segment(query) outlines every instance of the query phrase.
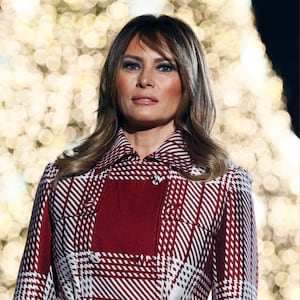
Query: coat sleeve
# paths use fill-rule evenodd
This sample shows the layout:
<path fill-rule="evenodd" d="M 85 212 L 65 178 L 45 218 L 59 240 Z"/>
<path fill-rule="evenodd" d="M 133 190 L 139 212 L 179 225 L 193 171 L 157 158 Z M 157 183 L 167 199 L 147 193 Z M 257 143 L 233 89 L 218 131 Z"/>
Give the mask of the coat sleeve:
<path fill-rule="evenodd" d="M 53 274 L 51 264 L 51 239 L 52 235 L 51 230 L 51 225 L 49 213 L 49 198 L 51 197 L 52 185 L 56 170 L 52 164 L 49 164 L 46 168 L 38 186 L 34 202 L 30 223 L 29 225 L 27 239 L 20 267 L 15 289 L 14 300 L 27 300 L 55 299 L 55 294 L 53 280 Z"/>
<path fill-rule="evenodd" d="M 222 299 L 249 300 L 257 300 L 258 269 L 257 242 L 256 228 L 251 187 L 251 180 L 247 171 L 241 168 L 236 168 L 230 176 L 229 190 L 225 202 L 224 212 L 220 228 L 216 236 L 216 242 L 214 246 L 213 261 L 213 299 L 218 300 Z"/>

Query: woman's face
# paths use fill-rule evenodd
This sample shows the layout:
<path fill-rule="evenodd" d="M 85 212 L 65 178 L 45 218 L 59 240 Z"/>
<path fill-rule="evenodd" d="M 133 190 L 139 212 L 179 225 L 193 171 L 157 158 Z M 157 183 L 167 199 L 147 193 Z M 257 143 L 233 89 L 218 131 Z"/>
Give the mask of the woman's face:
<path fill-rule="evenodd" d="M 180 77 L 174 60 L 171 53 L 168 48 L 161 54 L 150 48 L 139 39 L 136 35 L 131 41 L 121 60 L 121 64 L 116 76 L 117 101 L 119 110 L 123 117 L 125 126 L 133 130 L 153 128 L 156 127 L 166 127 L 174 131 L 174 119 L 180 103 L 182 95 L 182 86 Z"/>

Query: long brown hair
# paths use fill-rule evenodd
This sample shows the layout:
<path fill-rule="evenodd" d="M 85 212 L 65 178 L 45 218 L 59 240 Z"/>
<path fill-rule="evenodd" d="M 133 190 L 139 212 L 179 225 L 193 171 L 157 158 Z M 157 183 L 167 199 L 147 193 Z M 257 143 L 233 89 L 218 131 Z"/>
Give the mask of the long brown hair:
<path fill-rule="evenodd" d="M 65 151 L 55 162 L 59 168 L 57 179 L 67 176 L 84 173 L 94 166 L 108 150 L 114 141 L 120 124 L 120 118 L 118 114 L 116 88 L 116 75 L 119 69 L 122 58 L 132 38 L 137 35 L 147 46 L 161 53 L 166 44 L 169 48 L 177 64 L 183 88 L 183 96 L 175 122 L 176 128 L 181 129 L 194 163 L 207 167 L 208 172 L 194 179 L 210 180 L 223 174 L 227 168 L 227 153 L 209 136 L 215 120 L 216 111 L 204 51 L 198 39 L 190 27 L 179 19 L 164 15 L 159 16 L 143 15 L 133 19 L 126 24 L 116 37 L 112 44 L 102 71 L 100 83 L 97 123 L 94 132 L 79 146 L 74 148 L 72 156 Z"/>

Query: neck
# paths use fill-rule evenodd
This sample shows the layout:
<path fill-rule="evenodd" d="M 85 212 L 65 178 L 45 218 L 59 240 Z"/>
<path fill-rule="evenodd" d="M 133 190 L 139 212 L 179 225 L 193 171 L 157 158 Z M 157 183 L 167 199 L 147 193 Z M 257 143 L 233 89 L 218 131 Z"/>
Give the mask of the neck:
<path fill-rule="evenodd" d="M 175 129 L 174 125 L 166 127 L 160 128 L 162 127 L 157 127 L 145 130 L 138 130 L 134 131 L 124 128 L 124 133 L 130 143 L 134 149 L 140 156 L 141 160 L 159 148 L 164 142 L 167 139 L 174 133 Z"/>

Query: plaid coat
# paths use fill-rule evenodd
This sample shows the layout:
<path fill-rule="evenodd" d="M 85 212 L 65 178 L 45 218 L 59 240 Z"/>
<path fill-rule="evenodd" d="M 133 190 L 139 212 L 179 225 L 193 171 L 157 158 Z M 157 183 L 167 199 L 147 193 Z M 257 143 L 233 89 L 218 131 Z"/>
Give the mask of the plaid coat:
<path fill-rule="evenodd" d="M 16 300 L 59 299 L 119 299 L 123 300 L 192 299 L 207 299 L 211 290 L 215 299 L 257 299 L 257 255 L 256 232 L 251 191 L 251 182 L 247 171 L 233 164 L 223 176 L 205 183 L 188 180 L 180 175 L 179 170 L 196 174 L 204 171 L 193 163 L 179 131 L 175 132 L 159 149 L 141 161 L 121 130 L 113 146 L 96 166 L 84 174 L 60 180 L 55 190 L 51 187 L 58 170 L 52 163 L 47 166 L 38 187 L 32 213 L 27 240 L 19 272 L 14 298 Z"/>

